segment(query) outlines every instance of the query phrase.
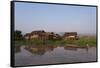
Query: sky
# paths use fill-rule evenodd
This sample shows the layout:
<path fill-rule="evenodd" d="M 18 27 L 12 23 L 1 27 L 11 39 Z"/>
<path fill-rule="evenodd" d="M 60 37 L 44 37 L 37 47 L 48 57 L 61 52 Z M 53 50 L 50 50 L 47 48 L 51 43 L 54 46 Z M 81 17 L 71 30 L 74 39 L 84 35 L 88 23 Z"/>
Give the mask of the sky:
<path fill-rule="evenodd" d="M 35 30 L 45 30 L 47 32 L 76 32 L 80 34 L 96 34 L 96 7 L 79 6 L 67 5 L 62 5 L 48 4 L 32 3 L 28 3 L 16 2 L 15 5 L 15 30 L 21 30 L 23 34 L 28 33 Z"/>

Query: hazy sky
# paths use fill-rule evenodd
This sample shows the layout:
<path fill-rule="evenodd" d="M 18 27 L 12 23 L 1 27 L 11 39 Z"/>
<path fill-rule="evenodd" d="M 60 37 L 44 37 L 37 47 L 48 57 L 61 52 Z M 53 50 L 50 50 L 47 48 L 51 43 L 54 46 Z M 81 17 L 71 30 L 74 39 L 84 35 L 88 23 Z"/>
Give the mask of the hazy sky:
<path fill-rule="evenodd" d="M 92 7 L 80 6 L 64 5 L 61 5 L 47 4 L 32 3 L 28 3 L 16 2 L 15 5 L 15 28 L 16 30 L 20 30 L 24 33 L 26 33 L 36 30 L 44 30 L 48 32 L 77 32 L 83 34 L 96 34 L 96 7 Z"/>

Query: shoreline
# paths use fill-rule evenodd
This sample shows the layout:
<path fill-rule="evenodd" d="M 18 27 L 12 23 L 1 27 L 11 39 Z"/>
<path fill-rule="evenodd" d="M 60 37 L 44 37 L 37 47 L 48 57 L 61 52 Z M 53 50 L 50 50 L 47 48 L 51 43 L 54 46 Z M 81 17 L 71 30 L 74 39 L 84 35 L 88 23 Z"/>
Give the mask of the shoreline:
<path fill-rule="evenodd" d="M 62 47 L 75 48 L 87 48 L 96 47 L 96 45 L 92 46 L 88 46 L 84 45 L 83 46 L 72 44 L 68 44 L 64 45 L 15 45 L 15 47 L 25 46 L 28 47 L 26 46 L 31 46 L 32 48 L 32 46 L 36 47 L 43 46 L 53 46 L 56 47 L 54 46 Z"/>

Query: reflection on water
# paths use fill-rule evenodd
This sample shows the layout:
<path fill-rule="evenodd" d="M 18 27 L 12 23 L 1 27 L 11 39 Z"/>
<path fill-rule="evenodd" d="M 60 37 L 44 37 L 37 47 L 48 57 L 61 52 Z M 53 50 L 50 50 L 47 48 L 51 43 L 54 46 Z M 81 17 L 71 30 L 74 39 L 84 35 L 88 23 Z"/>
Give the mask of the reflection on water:
<path fill-rule="evenodd" d="M 65 46 L 64 48 L 65 50 L 69 50 L 76 51 L 77 49 L 78 48 L 74 48 Z"/>
<path fill-rule="evenodd" d="M 33 54 L 40 55 L 46 54 L 44 53 L 48 51 L 50 51 L 48 52 L 53 51 L 54 47 L 52 46 L 48 46 L 40 45 L 42 46 L 38 45 L 40 46 L 27 46 L 24 48 Z"/>
<path fill-rule="evenodd" d="M 15 52 L 17 53 L 21 52 L 21 47 L 22 46 L 18 45 L 16 46 L 15 47 Z"/>
<path fill-rule="evenodd" d="M 39 46 L 41 45 L 37 46 L 39 45 L 35 45 L 33 46 L 16 46 L 15 51 L 16 52 L 15 55 L 15 66 L 31 65 L 47 64 L 62 63 L 66 63 L 79 62 L 83 62 L 96 61 L 96 49 L 95 47 L 87 48 L 76 48 L 65 46 L 56 46 L 50 45 L 52 46 L 48 45 L 43 45 Z"/>

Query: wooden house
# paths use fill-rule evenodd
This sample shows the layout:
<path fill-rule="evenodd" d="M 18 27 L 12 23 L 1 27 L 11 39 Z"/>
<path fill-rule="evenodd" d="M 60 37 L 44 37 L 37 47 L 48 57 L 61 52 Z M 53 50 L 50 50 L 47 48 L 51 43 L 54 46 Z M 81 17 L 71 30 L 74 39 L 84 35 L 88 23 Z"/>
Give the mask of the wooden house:
<path fill-rule="evenodd" d="M 24 40 L 25 39 L 29 40 L 30 38 L 30 33 L 26 33 L 24 36 Z"/>
<path fill-rule="evenodd" d="M 78 40 L 77 32 L 65 32 L 64 36 L 63 34 L 63 39 L 68 40 L 68 39 L 71 40 Z"/>
<path fill-rule="evenodd" d="M 33 31 L 30 33 L 25 34 L 24 37 L 24 38 L 28 40 L 29 38 L 30 40 L 33 39 L 43 40 L 47 40 L 58 39 L 60 36 L 57 34 L 52 33 L 54 32 L 46 32 L 43 30 L 39 30 L 37 31 Z"/>

